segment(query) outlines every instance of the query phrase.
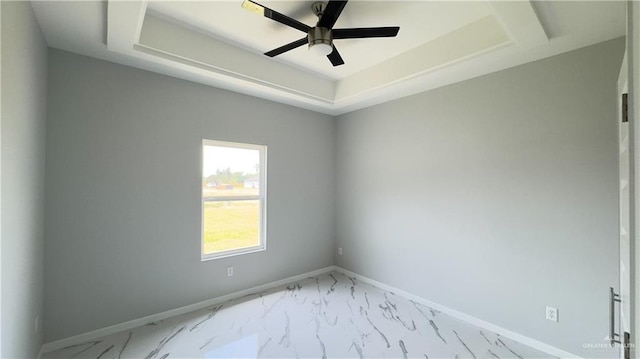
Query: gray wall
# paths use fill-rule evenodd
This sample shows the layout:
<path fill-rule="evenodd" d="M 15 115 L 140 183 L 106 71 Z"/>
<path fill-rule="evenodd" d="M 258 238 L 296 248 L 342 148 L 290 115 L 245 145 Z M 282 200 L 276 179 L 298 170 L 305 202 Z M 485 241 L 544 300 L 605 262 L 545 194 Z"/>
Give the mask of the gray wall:
<path fill-rule="evenodd" d="M 602 343 L 607 331 L 608 286 L 617 286 L 617 184 L 616 85 L 624 43 L 619 39 L 340 116 L 337 121 L 337 209 L 337 243 L 345 252 L 336 263 L 345 268 L 574 353 L 592 357 L 605 355 L 596 350 L 583 349 L 583 343 Z M 559 324 L 545 320 L 545 305 L 559 308 Z"/>
<path fill-rule="evenodd" d="M 1 2 L 2 65 L 1 70 L 2 85 L 1 128 L 1 223 L 2 250 L 1 265 L 2 298 L 1 303 L 2 358 L 12 358 L 19 357 L 36 358 L 42 342 L 42 329 L 36 331 L 35 318 L 42 315 L 43 288 L 44 218 L 46 100 L 47 80 L 47 46 L 28 2 Z"/>
<path fill-rule="evenodd" d="M 49 102 L 47 144 L 47 170 L 45 310 L 46 314 L 45 338 L 47 342 L 178 307 L 333 264 L 334 234 L 334 157 L 335 121 L 333 117 L 225 91 L 52 49 L 49 64 Z M 262 144 L 268 145 L 268 249 L 262 252 L 204 262 L 200 261 L 200 150 L 202 138 Z M 236 267 L 234 277 L 225 277 L 228 265 Z"/>

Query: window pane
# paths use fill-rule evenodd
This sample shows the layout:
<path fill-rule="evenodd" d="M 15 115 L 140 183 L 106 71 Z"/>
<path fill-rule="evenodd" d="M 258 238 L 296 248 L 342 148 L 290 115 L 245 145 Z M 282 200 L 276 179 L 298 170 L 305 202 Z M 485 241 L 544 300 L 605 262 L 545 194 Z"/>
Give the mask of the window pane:
<path fill-rule="evenodd" d="M 214 253 L 224 251 L 257 246 L 260 244 L 260 230 L 259 226 L 260 220 L 260 201 L 256 200 L 250 200 L 248 201 L 234 201 L 204 202 L 204 254 Z"/>
<path fill-rule="evenodd" d="M 260 166 L 260 153 L 258 150 L 205 145 L 203 149 L 203 197 L 251 196 L 259 194 L 260 176 L 259 172 Z"/>

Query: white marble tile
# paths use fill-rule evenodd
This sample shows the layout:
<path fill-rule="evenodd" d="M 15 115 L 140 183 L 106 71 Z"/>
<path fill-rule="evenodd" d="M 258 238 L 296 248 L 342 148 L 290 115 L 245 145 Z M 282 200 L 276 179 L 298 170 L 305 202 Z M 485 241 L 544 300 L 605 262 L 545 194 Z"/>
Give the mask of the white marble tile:
<path fill-rule="evenodd" d="M 44 359 L 91 358 L 97 359 L 124 358 L 276 358 L 515 358 L 550 358 L 547 354 L 456 319 L 417 303 L 336 272 L 304 280 L 299 283 L 233 300 L 207 309 L 139 327 L 132 330 L 101 338 L 95 341 L 65 348 L 42 355 Z"/>

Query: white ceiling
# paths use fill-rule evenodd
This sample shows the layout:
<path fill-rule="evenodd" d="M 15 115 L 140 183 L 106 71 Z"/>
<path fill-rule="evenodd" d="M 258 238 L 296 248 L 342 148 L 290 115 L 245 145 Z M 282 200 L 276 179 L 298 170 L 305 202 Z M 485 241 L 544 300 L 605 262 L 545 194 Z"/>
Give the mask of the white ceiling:
<path fill-rule="evenodd" d="M 400 26 L 401 30 L 396 38 L 336 40 L 336 44 L 346 64 L 334 68 L 326 57 L 318 57 L 309 52 L 305 45 L 274 58 L 284 63 L 296 66 L 333 80 L 341 79 L 414 48 L 491 14 L 491 8 L 487 2 L 452 2 L 350 1 L 347 5 L 334 28 L 374 27 L 383 26 Z M 245 47 L 257 53 L 263 53 L 304 37 L 304 33 L 250 12 L 240 7 L 241 1 L 225 2 L 193 2 L 155 1 L 148 4 L 147 11 L 157 16 L 178 21 L 183 24 L 187 24 L 232 43 Z M 317 19 L 311 10 L 311 1 L 263 1 L 264 5 L 310 26 L 316 25 Z"/>
<path fill-rule="evenodd" d="M 50 46 L 86 55 L 330 114 L 338 114 L 441 86 L 622 36 L 625 31 L 625 1 L 558 1 L 530 2 L 525 0 L 505 1 L 349 1 L 334 28 L 354 27 L 401 26 L 397 38 L 342 40 L 334 41 L 346 64 L 335 68 L 325 57 L 314 57 L 304 46 L 274 58 L 265 57 L 262 53 L 303 37 L 303 33 L 241 8 L 242 1 L 110 1 L 106 2 L 90 1 L 55 1 L 33 2 L 35 13 Z M 313 27 L 316 21 L 308 1 L 261 1 L 264 5 Z"/>

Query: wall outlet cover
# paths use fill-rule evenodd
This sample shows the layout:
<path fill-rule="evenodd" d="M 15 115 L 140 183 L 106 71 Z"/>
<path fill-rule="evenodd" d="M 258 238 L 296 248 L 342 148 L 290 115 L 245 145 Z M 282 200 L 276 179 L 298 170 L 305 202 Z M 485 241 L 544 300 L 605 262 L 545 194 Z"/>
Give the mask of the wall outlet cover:
<path fill-rule="evenodd" d="M 234 272 L 234 268 L 232 267 L 228 267 L 227 270 L 227 276 L 229 277 L 233 276 Z"/>
<path fill-rule="evenodd" d="M 546 309 L 546 319 L 551 321 L 558 322 L 558 309 L 553 307 L 547 306 Z"/>

